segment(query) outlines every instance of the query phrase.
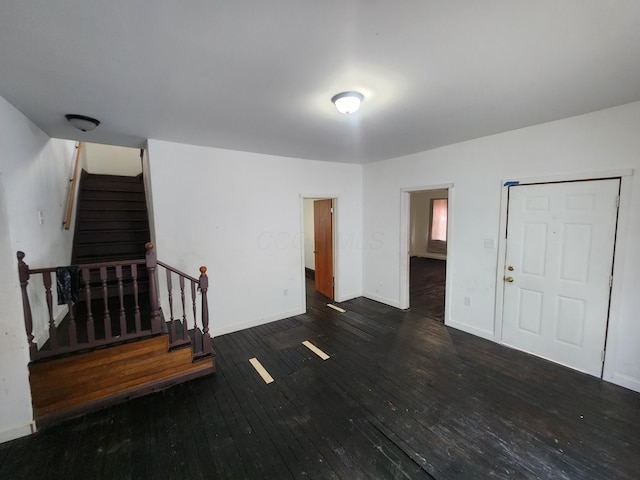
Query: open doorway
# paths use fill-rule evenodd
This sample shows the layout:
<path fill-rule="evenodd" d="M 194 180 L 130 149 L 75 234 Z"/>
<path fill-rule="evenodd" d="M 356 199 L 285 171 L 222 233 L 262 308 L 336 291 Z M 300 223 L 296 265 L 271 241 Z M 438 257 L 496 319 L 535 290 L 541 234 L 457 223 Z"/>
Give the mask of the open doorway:
<path fill-rule="evenodd" d="M 444 324 L 445 316 L 446 278 L 447 246 L 448 242 L 449 192 L 448 188 L 440 188 L 407 192 L 408 200 L 408 234 L 407 238 L 408 250 L 408 284 L 407 307 L 413 312 Z"/>
<path fill-rule="evenodd" d="M 330 198 L 304 198 L 304 261 L 307 297 L 308 300 L 311 292 L 315 298 L 318 293 L 330 300 L 334 299 L 335 288 L 334 273 L 334 235 L 333 230 L 334 200 Z"/>

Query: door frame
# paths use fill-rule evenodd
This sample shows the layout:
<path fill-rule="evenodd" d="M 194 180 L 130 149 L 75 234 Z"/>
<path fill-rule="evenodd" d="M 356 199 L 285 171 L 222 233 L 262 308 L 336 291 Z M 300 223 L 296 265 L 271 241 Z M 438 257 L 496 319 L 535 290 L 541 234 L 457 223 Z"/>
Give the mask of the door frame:
<path fill-rule="evenodd" d="M 306 286 L 305 263 L 305 237 L 304 222 L 305 218 L 304 205 L 304 200 L 322 200 L 331 199 L 333 204 L 332 227 L 332 254 L 334 285 L 334 298 L 336 302 L 340 301 L 339 262 L 339 242 L 335 241 L 338 236 L 339 195 L 330 193 L 317 193 L 311 194 L 301 193 L 299 196 L 300 220 L 300 236 L 301 240 L 300 244 L 301 266 L 301 300 L 302 310 L 306 312 Z"/>
<path fill-rule="evenodd" d="M 410 232 L 411 225 L 410 214 L 410 201 L 411 193 L 423 191 L 448 189 L 447 249 L 447 256 L 445 286 L 445 308 L 444 323 L 448 325 L 451 287 L 450 262 L 454 252 L 450 241 L 454 215 L 454 183 L 448 183 L 425 186 L 401 188 L 400 193 L 400 233 L 399 252 L 400 256 L 399 271 L 399 301 L 398 308 L 407 310 L 410 306 Z"/>
<path fill-rule="evenodd" d="M 496 274 L 494 332 L 494 341 L 503 345 L 502 336 L 504 309 L 504 286 L 503 281 L 506 264 L 506 240 L 509 196 L 509 186 L 515 184 L 522 185 L 612 179 L 620 179 L 620 196 L 613 262 L 613 279 L 609 303 L 609 315 L 605 340 L 605 356 L 602 379 L 613 380 L 615 373 L 613 369 L 617 340 L 620 311 L 622 293 L 620 283 L 615 280 L 622 276 L 625 267 L 622 256 L 617 253 L 626 250 L 627 234 L 631 205 L 631 177 L 633 173 L 632 169 L 617 170 L 568 174 L 534 177 L 527 177 L 523 179 L 501 179 L 501 193 L 498 250 Z M 617 378 L 616 383 L 621 382 Z"/>

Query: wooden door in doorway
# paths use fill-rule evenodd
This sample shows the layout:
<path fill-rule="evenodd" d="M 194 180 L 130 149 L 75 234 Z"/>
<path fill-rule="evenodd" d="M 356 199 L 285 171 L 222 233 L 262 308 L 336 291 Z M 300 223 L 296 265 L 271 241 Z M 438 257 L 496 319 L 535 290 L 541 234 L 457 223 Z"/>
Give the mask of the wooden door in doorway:
<path fill-rule="evenodd" d="M 332 300 L 334 297 L 333 252 L 333 233 L 332 229 L 333 203 L 332 199 L 314 200 L 314 240 L 315 246 L 314 250 L 315 264 L 315 289 Z"/>

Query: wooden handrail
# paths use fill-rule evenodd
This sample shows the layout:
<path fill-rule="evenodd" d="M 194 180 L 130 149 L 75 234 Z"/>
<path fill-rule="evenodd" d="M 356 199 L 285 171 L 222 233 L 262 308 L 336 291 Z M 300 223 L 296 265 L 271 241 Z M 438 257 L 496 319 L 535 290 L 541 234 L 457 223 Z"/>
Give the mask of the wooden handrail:
<path fill-rule="evenodd" d="M 78 169 L 82 142 L 78 142 L 76 146 L 76 151 L 74 167 L 73 175 L 71 180 L 71 184 L 68 197 L 67 207 L 64 225 L 65 231 L 70 229 L 72 215 L 75 196 L 76 186 L 78 173 Z"/>

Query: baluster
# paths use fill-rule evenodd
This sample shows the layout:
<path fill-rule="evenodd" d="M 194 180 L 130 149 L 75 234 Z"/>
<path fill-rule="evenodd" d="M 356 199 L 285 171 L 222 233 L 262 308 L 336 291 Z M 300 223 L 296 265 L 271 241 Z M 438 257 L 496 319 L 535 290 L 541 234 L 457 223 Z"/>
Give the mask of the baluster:
<path fill-rule="evenodd" d="M 167 269 L 166 272 L 166 277 L 168 294 L 168 298 L 170 314 L 170 342 L 176 342 L 176 334 L 174 316 L 173 309 L 172 286 L 172 276 L 171 271 Z"/>
<path fill-rule="evenodd" d="M 100 267 L 100 277 L 102 286 L 103 296 L 104 314 L 103 318 L 105 333 L 105 339 L 112 339 L 111 319 L 108 304 L 108 296 L 107 273 L 107 267 Z"/>
<path fill-rule="evenodd" d="M 192 302 L 193 316 L 194 330 L 194 334 L 198 327 L 197 322 L 197 317 L 196 296 L 196 283 L 193 281 L 191 281 L 191 296 Z"/>
<path fill-rule="evenodd" d="M 207 294 L 208 286 L 208 278 L 206 274 L 207 268 L 201 265 L 200 270 L 201 274 L 199 279 L 199 283 L 202 295 L 202 310 L 203 336 L 203 354 L 211 354 L 211 342 L 209 332 L 209 318 Z"/>
<path fill-rule="evenodd" d="M 185 283 L 183 275 L 179 275 L 179 281 L 181 296 L 181 302 L 183 315 L 182 326 L 182 335 L 184 341 L 188 338 L 187 334 L 188 330 L 187 323 L 187 317 L 185 305 L 185 293 L 184 291 Z"/>
<path fill-rule="evenodd" d="M 85 293 L 85 300 L 87 307 L 87 339 L 89 344 L 95 343 L 95 335 L 94 318 L 92 313 L 91 296 L 91 273 L 89 268 L 82 268 L 82 275 Z"/>
<path fill-rule="evenodd" d="M 161 333 L 161 321 L 159 309 L 158 293 L 155 273 L 156 275 L 157 259 L 154 250 L 154 244 L 150 242 L 145 243 L 146 253 L 146 267 L 148 272 L 149 284 L 149 291 L 151 314 L 150 312 L 151 320 L 151 325 L 152 333 Z"/>
<path fill-rule="evenodd" d="M 124 304 L 124 290 L 123 283 L 122 266 L 118 265 L 115 268 L 117 282 L 118 288 L 118 292 L 120 308 L 119 314 L 120 322 L 120 335 L 123 336 L 127 334 L 126 316 Z"/>
<path fill-rule="evenodd" d="M 34 360 L 37 352 L 37 345 L 33 342 L 34 338 L 33 333 L 33 322 L 29 299 L 27 291 L 28 281 L 30 277 L 28 265 L 23 260 L 25 256 L 24 252 L 18 251 L 17 253 L 19 277 L 22 296 L 23 308 L 25 327 L 28 341 L 29 351 L 31 360 Z"/>
<path fill-rule="evenodd" d="M 47 271 L 48 272 L 43 272 L 43 280 L 45 288 L 45 293 L 48 311 L 49 319 L 49 335 L 50 349 L 53 351 L 57 350 L 58 346 L 57 338 L 57 334 L 55 322 L 53 314 L 53 302 L 51 290 L 52 282 L 51 276 L 51 272 Z"/>
<path fill-rule="evenodd" d="M 131 273 L 133 281 L 134 301 L 135 305 L 134 309 L 135 327 L 136 334 L 142 330 L 141 323 L 139 301 L 138 295 L 139 295 L 138 289 L 137 272 L 137 264 L 131 264 Z"/>
<path fill-rule="evenodd" d="M 75 321 L 74 308 L 74 302 L 68 302 L 69 320 L 68 328 L 69 334 L 69 345 L 73 347 L 77 345 L 77 326 Z"/>

